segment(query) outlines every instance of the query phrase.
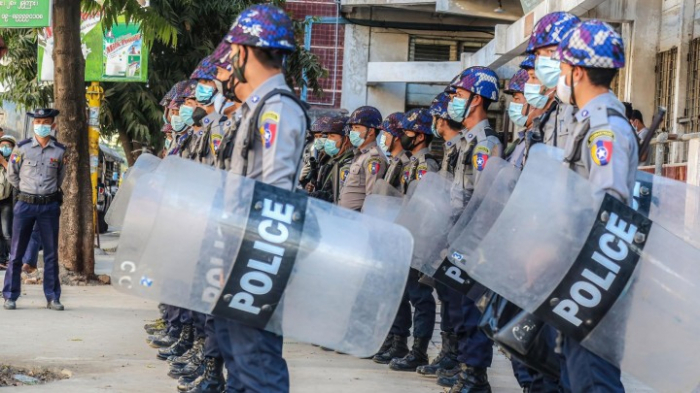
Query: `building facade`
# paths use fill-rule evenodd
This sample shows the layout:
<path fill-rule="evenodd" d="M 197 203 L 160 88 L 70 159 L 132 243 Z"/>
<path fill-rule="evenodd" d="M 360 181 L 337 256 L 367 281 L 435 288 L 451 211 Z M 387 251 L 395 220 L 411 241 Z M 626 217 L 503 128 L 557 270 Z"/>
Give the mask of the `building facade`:
<path fill-rule="evenodd" d="M 660 129 L 674 136 L 700 132 L 700 0 L 373 0 L 341 0 L 341 15 L 346 18 L 341 107 L 351 110 L 362 105 L 375 105 L 385 114 L 425 105 L 462 69 L 476 65 L 493 67 L 505 81 L 516 71 L 535 21 L 551 11 L 568 11 L 584 19 L 597 18 L 609 22 L 619 30 L 626 42 L 627 66 L 621 71 L 614 88 L 621 100 L 630 102 L 641 111 L 648 126 L 658 105 L 668 108 L 667 116 Z M 689 142 L 665 144 L 664 162 L 666 175 L 695 184 L 700 183 L 699 159 L 700 143 L 695 139 Z M 497 113 L 498 127 L 506 126 L 507 122 Z M 500 106 L 492 109 L 497 112 L 504 107 L 503 101 Z"/>

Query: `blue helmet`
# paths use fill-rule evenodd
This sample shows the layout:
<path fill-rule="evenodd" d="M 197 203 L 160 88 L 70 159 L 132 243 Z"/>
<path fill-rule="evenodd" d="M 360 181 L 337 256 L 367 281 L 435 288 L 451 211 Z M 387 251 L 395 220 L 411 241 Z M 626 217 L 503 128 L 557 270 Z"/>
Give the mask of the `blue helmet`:
<path fill-rule="evenodd" d="M 350 116 L 350 118 L 347 123 L 349 125 L 361 125 L 369 128 L 373 128 L 377 129 L 381 127 L 382 123 L 382 118 L 381 114 L 378 109 L 370 106 L 363 106 L 356 109 Z"/>
<path fill-rule="evenodd" d="M 249 7 L 240 13 L 224 40 L 230 44 L 236 44 L 246 46 L 291 51 L 295 51 L 295 40 L 292 22 L 288 15 L 280 8 L 267 4 L 257 4 Z"/>
<path fill-rule="evenodd" d="M 578 25 L 566 35 L 557 49 L 556 57 L 562 62 L 570 65 L 590 68 L 617 69 L 625 67 L 625 52 L 624 43 L 620 35 L 608 24 L 599 20 L 589 20 Z"/>
<path fill-rule="evenodd" d="M 447 112 L 447 108 L 450 101 L 450 96 L 447 92 L 443 92 L 436 96 L 433 100 L 429 109 L 430 115 L 445 119 L 449 119 L 449 116 Z"/>
<path fill-rule="evenodd" d="M 203 79 L 204 80 L 215 80 L 218 72 L 215 64 L 211 57 L 208 56 L 203 59 L 197 67 L 190 77 L 190 79 L 197 80 Z"/>
<path fill-rule="evenodd" d="M 312 133 L 339 134 L 344 135 L 345 133 L 345 127 L 347 119 L 347 116 L 337 114 L 339 115 L 332 115 L 322 116 L 317 119 L 312 125 L 310 131 Z"/>
<path fill-rule="evenodd" d="M 520 67 L 521 69 L 530 70 L 536 69 L 535 68 L 535 60 L 536 56 L 534 54 L 530 54 L 521 62 Z"/>
<path fill-rule="evenodd" d="M 522 93 L 524 92 L 524 87 L 527 82 L 529 78 L 528 71 L 525 69 L 519 69 L 510 80 L 507 89 L 503 91 L 507 94 Z"/>
<path fill-rule="evenodd" d="M 400 137 L 403 132 L 403 125 L 404 113 L 399 112 L 395 112 L 386 117 L 382 124 L 381 129 L 395 137 Z"/>
<path fill-rule="evenodd" d="M 575 15 L 565 12 L 553 12 L 541 18 L 534 27 L 526 50 L 527 53 L 534 53 L 536 49 L 549 46 L 560 44 L 567 32 L 580 22 L 580 19 Z"/>
<path fill-rule="evenodd" d="M 175 84 L 171 88 L 165 95 L 160 102 L 160 106 L 162 106 L 167 107 L 174 97 L 176 93 L 178 90 L 179 83 Z"/>
<path fill-rule="evenodd" d="M 497 101 L 499 93 L 499 82 L 497 74 L 488 67 L 475 66 L 467 69 L 461 74 L 462 78 L 455 83 L 452 83 L 452 87 L 457 88 L 461 88 L 483 97 L 492 101 Z"/>
<path fill-rule="evenodd" d="M 413 132 L 431 135 L 432 133 L 431 127 L 432 125 L 432 117 L 428 109 L 413 109 L 405 113 L 405 115 L 402 123 L 404 131 L 413 131 Z"/>

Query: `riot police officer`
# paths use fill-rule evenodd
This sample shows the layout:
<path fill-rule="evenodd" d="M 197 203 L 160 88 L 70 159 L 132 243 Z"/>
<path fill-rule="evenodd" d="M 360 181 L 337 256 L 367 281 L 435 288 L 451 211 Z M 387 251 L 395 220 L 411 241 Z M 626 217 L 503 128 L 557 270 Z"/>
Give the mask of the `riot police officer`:
<path fill-rule="evenodd" d="M 59 111 L 52 109 L 38 109 L 33 113 L 27 113 L 33 120 L 34 137 L 18 143 L 9 160 L 8 175 L 10 183 L 19 192 L 14 210 L 12 247 L 9 266 L 4 280 L 3 295 L 5 299 L 4 309 L 14 310 L 21 290 L 21 265 L 35 222 L 40 232 L 43 245 L 45 266 L 43 287 L 48 309 L 61 311 L 65 308 L 60 301 L 61 291 L 58 260 L 58 238 L 60 207 L 62 200 L 61 185 L 65 175 L 64 162 L 65 146 L 59 143 L 51 134 L 55 127 L 55 118 L 59 115 Z"/>
<path fill-rule="evenodd" d="M 209 165 L 213 165 L 216 159 L 216 155 L 223 138 L 223 126 L 220 122 L 222 115 L 215 110 L 214 102 L 218 91 L 216 76 L 218 71 L 211 57 L 205 57 L 189 78 L 193 80 L 197 80 L 197 84 L 193 92 L 194 97 L 196 101 L 198 110 L 204 112 L 200 115 L 205 115 L 201 121 L 202 129 L 195 148 L 196 161 Z"/>
<path fill-rule="evenodd" d="M 569 127 L 573 133 L 566 146 L 565 153 L 565 163 L 573 170 L 589 180 L 597 194 L 607 193 L 631 206 L 635 180 L 635 174 L 638 163 L 638 147 L 635 133 L 625 116 L 625 107 L 610 90 L 611 82 L 625 63 L 625 52 L 623 40 L 612 27 L 599 20 L 591 20 L 582 23 L 572 29 L 561 42 L 557 50 L 557 56 L 561 63 L 561 70 L 557 87 L 557 93 L 562 102 L 580 107 Z M 580 343 L 564 335 L 562 351 L 566 363 L 562 370 L 562 380 L 568 380 L 572 392 L 589 392 L 594 391 L 623 392 L 624 388 L 620 380 L 620 369 L 582 347 Z"/>
<path fill-rule="evenodd" d="M 410 153 L 405 150 L 401 144 L 400 139 L 403 134 L 403 124 L 404 114 L 400 112 L 389 114 L 382 124 L 381 128 L 382 132 L 379 138 L 379 147 L 389 159 L 389 166 L 384 177 L 385 181 L 393 187 L 399 189 L 406 180 L 404 176 L 405 168 L 410 162 Z"/>
<path fill-rule="evenodd" d="M 557 61 L 552 59 L 552 55 L 567 32 L 580 22 L 579 18 L 569 13 L 563 12 L 553 12 L 540 19 L 533 29 L 526 51 L 536 56 L 533 76 L 524 87 L 524 94 L 528 102 L 535 108 L 543 111 L 539 121 L 539 125 L 535 127 L 541 134 L 545 144 L 561 148 L 565 147 L 570 131 L 566 126 L 572 119 L 574 108 L 556 97 L 556 88 L 559 71 L 559 65 Z"/>
<path fill-rule="evenodd" d="M 235 136 L 230 172 L 287 190 L 293 190 L 297 183 L 307 126 L 307 120 L 304 104 L 297 99 L 287 85 L 283 72 L 286 56 L 295 50 L 294 30 L 290 18 L 279 8 L 265 4 L 250 6 L 240 14 L 224 39 L 231 47 L 231 61 L 234 81 L 229 82 L 231 97 L 240 102 L 241 124 Z M 282 356 L 283 338 L 276 334 L 231 320 L 216 319 L 217 336 L 224 356 L 229 377 L 227 384 L 230 391 L 262 392 L 289 392 L 289 376 L 286 363 Z M 242 386 L 232 386 L 232 382 L 239 382 Z M 227 354 L 223 346 L 231 351 Z"/>
<path fill-rule="evenodd" d="M 392 370 L 401 371 L 415 371 L 417 367 L 428 365 L 427 349 L 434 329 L 436 312 L 436 306 L 432 287 L 419 281 L 421 274 L 416 269 L 411 269 L 407 282 L 404 299 L 408 300 L 414 309 L 413 322 L 413 332 L 414 340 L 412 348 L 404 357 L 392 359 L 389 366 Z M 437 162 L 429 153 L 429 146 L 433 136 L 431 132 L 432 117 L 426 109 L 413 109 L 405 114 L 402 123 L 403 134 L 400 138 L 400 142 L 403 149 L 411 153 L 410 162 L 405 169 L 402 185 L 404 193 L 408 192 L 409 187 L 413 188 L 420 179 L 428 172 L 438 172 L 439 166 Z M 398 332 L 396 337 L 402 337 L 405 341 L 408 330 L 411 326 L 411 316 L 410 307 L 399 307 L 409 310 L 406 314 L 399 313 L 394 324 L 403 327 L 405 336 Z M 395 342 L 399 339 L 395 338 Z"/>
<path fill-rule="evenodd" d="M 318 119 L 311 128 L 321 132 L 325 135 L 323 149 L 324 155 L 328 157 L 329 161 L 319 169 L 319 173 L 316 189 L 309 195 L 336 204 L 337 204 L 339 199 L 340 193 L 347 177 L 354 154 L 352 147 L 346 134 L 346 125 L 348 117 L 340 115 L 335 115 L 331 116 L 324 116 Z"/>
<path fill-rule="evenodd" d="M 175 139 L 168 152 L 168 155 L 175 155 L 188 159 L 194 156 L 197 137 L 194 133 L 191 127 L 186 124 L 186 119 L 181 116 L 179 111 L 181 106 L 185 103 L 185 98 L 189 96 L 192 90 L 195 86 L 192 81 L 188 81 L 181 85 L 180 89 L 175 95 L 168 108 L 169 110 L 170 123 L 173 129 Z"/>
<path fill-rule="evenodd" d="M 453 168 L 447 169 L 455 175 L 452 189 L 451 202 L 455 211 L 455 217 L 459 215 L 470 199 L 475 185 L 478 181 L 491 156 L 500 157 L 503 149 L 500 141 L 491 127 L 487 117 L 487 110 L 491 103 L 498 100 L 498 77 L 494 71 L 486 67 L 470 67 L 460 75 L 460 79 L 451 84 L 455 94 L 448 105 L 448 114 L 452 120 L 462 123 L 464 137 L 460 142 L 459 154 Z M 461 309 L 462 323 L 456 328 L 459 335 L 459 359 L 462 371 L 455 375 L 449 372 L 439 373 L 438 383 L 444 386 L 452 384 L 450 393 L 460 393 L 491 392 L 486 371 L 491 365 L 493 355 L 492 342 L 477 326 L 480 315 L 480 311 L 469 297 L 463 296 Z"/>
<path fill-rule="evenodd" d="M 348 209 L 360 211 L 367 195 L 371 193 L 376 179 L 382 179 L 387 169 L 386 158 L 377 145 L 376 140 L 382 121 L 381 114 L 375 107 L 363 106 L 355 110 L 348 121 L 350 128 L 348 134 L 351 144 L 357 149 L 343 188 L 340 195 L 339 205 Z"/>
<path fill-rule="evenodd" d="M 458 338 L 455 330 L 461 316 L 461 295 L 440 282 L 436 280 L 435 287 L 440 303 L 440 326 L 442 342 L 441 351 L 429 365 L 421 366 L 416 369 L 418 374 L 429 377 L 435 377 L 439 371 L 443 374 L 449 370 L 460 370 L 458 359 Z M 444 154 L 439 172 L 445 176 L 454 174 L 448 172 L 448 168 L 454 168 L 459 151 L 458 147 L 462 138 L 461 125 L 448 117 L 447 110 L 450 100 L 448 92 L 442 92 L 432 101 L 429 112 L 432 117 L 431 131 L 433 136 L 444 140 Z"/>
<path fill-rule="evenodd" d="M 527 143 L 526 142 L 526 131 L 532 124 L 532 112 L 524 96 L 524 86 L 529 78 L 527 70 L 521 68 L 510 80 L 507 88 L 504 92 L 513 97 L 508 106 L 508 115 L 510 119 L 516 127 L 516 137 L 513 143 L 507 148 L 505 153 L 506 159 L 518 169 L 522 169 L 524 161 Z"/>
<path fill-rule="evenodd" d="M 312 124 L 309 130 L 310 141 L 305 150 L 304 157 L 304 167 L 300 176 L 300 185 L 306 189 L 310 194 L 316 189 L 322 177 L 322 172 L 329 170 L 329 162 L 330 158 L 324 151 L 325 144 L 327 137 L 325 131 L 336 116 L 321 116 Z M 340 120 L 343 122 L 342 127 L 344 127 L 344 121 Z"/>

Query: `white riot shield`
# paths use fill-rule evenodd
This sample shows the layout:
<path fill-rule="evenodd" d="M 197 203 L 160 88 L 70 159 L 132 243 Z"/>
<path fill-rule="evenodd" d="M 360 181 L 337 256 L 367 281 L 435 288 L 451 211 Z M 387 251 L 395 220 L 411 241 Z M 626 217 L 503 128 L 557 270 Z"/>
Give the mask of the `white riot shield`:
<path fill-rule="evenodd" d="M 135 162 L 133 166 L 127 171 L 121 185 L 114 198 L 109 208 L 105 214 L 105 221 L 114 228 L 117 229 L 122 227 L 129 202 L 136 183 L 140 177 L 147 173 L 151 173 L 157 168 L 162 159 L 150 154 L 142 154 Z"/>
<path fill-rule="evenodd" d="M 508 162 L 498 157 L 490 157 L 488 163 L 480 175 L 479 180 L 467 205 L 457 221 L 450 231 L 448 237 L 448 243 L 452 243 L 465 229 L 480 206 L 482 201 L 486 198 L 498 176 L 511 176 L 516 181 L 520 174 L 520 170 L 514 167 Z"/>
<path fill-rule="evenodd" d="M 700 342 L 696 338 L 700 325 L 700 287 L 695 284 L 695 277 L 700 277 L 700 251 L 666 229 L 608 195 L 594 194 L 590 182 L 534 148 L 517 185 L 505 207 L 498 201 L 485 200 L 473 219 L 496 220 L 486 234 L 472 233 L 473 237 L 481 239 L 477 246 L 464 255 L 464 267 L 470 276 L 525 310 L 541 318 L 567 335 L 580 341 L 583 346 L 660 391 L 692 391 L 700 382 L 697 366 L 700 362 Z M 666 217 L 677 217 L 687 211 L 685 206 L 667 205 Z M 455 247 L 464 246 L 457 240 Z"/>
<path fill-rule="evenodd" d="M 363 213 L 384 221 L 394 222 L 398 215 L 404 200 L 402 193 L 383 179 L 380 179 L 375 182 L 372 193 L 365 198 L 362 209 Z"/>
<path fill-rule="evenodd" d="M 229 318 L 301 341 L 317 344 L 357 356 L 367 356 L 376 352 L 385 338 L 396 315 L 408 274 L 413 243 L 410 234 L 401 227 L 321 201 L 179 158 L 169 157 L 163 161 L 158 170 L 138 181 L 128 209 L 113 272 L 114 287 L 123 292 L 200 312 Z"/>

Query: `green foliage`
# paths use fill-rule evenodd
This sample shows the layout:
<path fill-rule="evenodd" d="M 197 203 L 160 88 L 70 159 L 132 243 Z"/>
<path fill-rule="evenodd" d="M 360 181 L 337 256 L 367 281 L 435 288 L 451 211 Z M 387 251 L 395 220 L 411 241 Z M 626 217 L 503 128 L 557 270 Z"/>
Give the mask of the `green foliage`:
<path fill-rule="evenodd" d="M 53 94 L 53 84 L 47 83 L 38 83 L 37 78 L 37 29 L 0 29 L 0 33 L 8 48 L 8 52 L 0 66 L 0 82 L 6 90 L 0 94 L 0 105 L 5 101 L 16 103 L 21 110 L 48 106 L 52 100 Z"/>
<path fill-rule="evenodd" d="M 158 103 L 175 83 L 188 78 L 191 73 L 202 59 L 213 52 L 239 13 L 248 6 L 262 1 L 248 0 L 151 0 L 150 7 L 143 8 L 137 0 L 81 0 L 83 12 L 101 12 L 103 29 L 108 30 L 116 23 L 118 15 L 124 15 L 128 21 L 139 22 L 150 53 L 148 84 L 130 83 L 103 83 L 105 94 L 101 114 L 101 127 L 104 135 L 109 136 L 120 130 L 125 132 L 134 140 L 157 147 L 161 144 L 162 109 Z M 6 67 L 0 66 L 0 81 L 9 89 L 4 93 L 0 93 L 0 100 L 12 101 L 23 107 L 30 108 L 45 106 L 52 102 L 53 84 L 37 82 L 37 30 L 20 29 L 16 30 L 0 30 L 0 35 L 4 38 L 9 48 Z M 287 61 L 287 75 L 289 84 L 300 88 L 306 84 L 315 95 L 323 93 L 318 79 L 327 75 L 317 57 L 303 49 L 304 21 L 295 21 L 298 49 Z M 272 4 L 283 5 L 283 0 L 274 0 Z"/>
<path fill-rule="evenodd" d="M 162 125 L 162 109 L 158 104 L 160 100 L 174 84 L 187 78 L 202 59 L 213 52 L 239 13 L 246 7 L 260 1 L 242 0 L 151 0 L 150 8 L 141 8 L 136 0 L 103 0 L 103 26 L 107 30 L 123 9 L 128 19 L 142 22 L 142 28 L 145 40 L 151 43 L 148 85 L 137 84 L 105 83 L 105 101 L 101 115 L 103 132 L 126 131 L 133 139 L 158 148 L 162 140 L 160 129 Z M 301 87 L 307 84 L 310 90 L 318 94 L 322 93 L 319 79 L 327 75 L 316 56 L 303 50 L 303 22 L 294 22 L 299 50 L 288 59 L 288 82 L 293 86 Z M 97 0 L 83 0 L 95 5 Z M 282 1 L 276 0 L 274 4 L 283 5 Z"/>

